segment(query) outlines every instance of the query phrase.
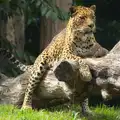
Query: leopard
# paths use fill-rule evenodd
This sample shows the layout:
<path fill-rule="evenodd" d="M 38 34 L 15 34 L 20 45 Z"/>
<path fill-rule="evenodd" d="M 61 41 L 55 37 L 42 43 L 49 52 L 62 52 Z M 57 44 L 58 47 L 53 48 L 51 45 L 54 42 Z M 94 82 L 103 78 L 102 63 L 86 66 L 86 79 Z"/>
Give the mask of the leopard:
<path fill-rule="evenodd" d="M 88 66 L 84 61 L 83 59 L 87 57 L 100 57 L 106 55 L 106 54 L 108 51 L 100 46 L 95 39 L 94 33 L 96 28 L 95 23 L 96 22 L 95 17 L 95 12 L 96 6 L 94 5 L 90 6 L 92 7 L 76 6 L 72 6 L 70 9 L 71 15 L 67 25 L 65 29 L 62 30 L 59 34 L 54 37 L 52 41 L 44 51 L 38 56 L 33 65 L 25 65 L 20 62 L 17 60 L 15 60 L 14 55 L 10 56 L 10 52 L 8 51 L 7 50 L 8 55 L 7 56 L 12 63 L 17 64 L 17 68 L 18 67 L 23 71 L 27 71 L 28 69 L 32 69 L 28 72 L 30 72 L 29 83 L 27 88 L 26 91 L 22 108 L 23 109 L 31 108 L 32 100 L 32 96 L 35 89 L 37 85 L 41 80 L 41 79 L 44 74 L 46 70 L 47 72 L 47 67 L 50 67 L 51 65 L 54 61 L 58 61 L 61 59 L 66 59 L 77 60 L 80 66 L 80 68 L 79 70 L 81 74 L 81 80 L 88 82 L 91 81 L 92 77 L 91 73 Z M 87 104 L 88 100 L 88 98 L 84 100 L 82 105 L 87 107 L 83 107 L 84 111 L 88 109 L 89 109 Z M 5 52 L 5 50 L 2 51 Z"/>
<path fill-rule="evenodd" d="M 11 63 L 22 72 L 28 71 L 28 70 L 32 69 L 32 65 L 33 67 L 32 63 L 31 65 L 27 65 L 21 62 L 9 49 L 4 48 L 0 48 L 0 55 L 4 56 L 3 57 L 8 59 L 10 63 Z M 108 50 L 100 45 L 100 44 L 96 42 L 94 45 L 94 46 L 91 51 L 92 52 L 94 52 L 94 54 L 91 54 L 93 55 L 89 57 L 95 57 L 96 58 L 105 56 L 108 52 Z M 62 31 L 53 37 L 52 41 L 54 41 L 58 39 L 61 39 L 62 42 L 65 38 L 66 30 L 66 29 L 65 27 Z M 90 56 L 85 56 L 88 57 Z"/>
<path fill-rule="evenodd" d="M 86 82 L 90 82 L 92 79 L 92 75 L 90 71 L 89 66 L 85 63 L 83 59 L 88 56 L 90 57 L 91 56 L 96 53 L 91 51 L 96 43 L 97 43 L 95 39 L 94 32 L 96 31 L 96 27 L 95 22 L 96 21 L 95 16 L 95 12 L 96 6 L 94 5 L 90 6 L 92 7 L 76 6 L 72 6 L 70 9 L 71 15 L 66 26 L 66 32 L 64 38 L 64 40 L 61 40 L 61 36 L 58 37 L 58 39 L 52 41 L 43 51 L 36 59 L 33 65 L 33 67 L 31 71 L 30 70 L 30 75 L 28 79 L 29 81 L 25 94 L 22 106 L 22 109 L 27 109 L 32 108 L 32 97 L 35 89 L 42 79 L 43 76 L 49 67 L 53 65 L 51 64 L 55 61 L 59 61 L 61 59 L 67 60 L 66 59 L 74 60 L 78 62 L 80 67 L 79 69 L 80 75 L 80 79 Z"/>

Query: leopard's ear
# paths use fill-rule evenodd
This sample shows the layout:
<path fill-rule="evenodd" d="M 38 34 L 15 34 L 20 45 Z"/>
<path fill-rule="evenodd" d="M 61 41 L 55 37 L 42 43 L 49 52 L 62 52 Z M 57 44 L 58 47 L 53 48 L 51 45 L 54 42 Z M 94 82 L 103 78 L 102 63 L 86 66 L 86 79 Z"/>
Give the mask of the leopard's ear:
<path fill-rule="evenodd" d="M 71 6 L 69 9 L 71 15 L 73 15 L 76 11 L 76 6 Z"/>
<path fill-rule="evenodd" d="M 94 11 L 96 11 L 96 5 L 91 5 L 90 8 Z"/>

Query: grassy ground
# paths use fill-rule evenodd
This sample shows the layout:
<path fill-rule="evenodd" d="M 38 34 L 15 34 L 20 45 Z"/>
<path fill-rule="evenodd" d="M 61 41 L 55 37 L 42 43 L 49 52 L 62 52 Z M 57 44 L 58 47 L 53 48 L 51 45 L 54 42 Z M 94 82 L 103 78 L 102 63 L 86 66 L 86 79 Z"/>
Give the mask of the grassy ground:
<path fill-rule="evenodd" d="M 0 106 L 0 120 L 87 120 L 87 118 L 80 118 L 78 112 L 79 112 L 79 108 L 76 104 L 76 106 L 73 106 L 69 109 L 68 109 L 64 107 L 58 107 L 53 109 L 45 110 L 36 111 L 30 110 L 21 111 L 21 110 L 16 108 L 12 106 L 8 106 L 4 105 L 5 106 Z M 109 108 L 105 106 L 100 106 L 98 107 L 97 107 L 91 109 L 95 112 L 95 116 L 91 118 L 88 119 L 90 120 L 120 120 L 120 109 L 118 108 Z"/>

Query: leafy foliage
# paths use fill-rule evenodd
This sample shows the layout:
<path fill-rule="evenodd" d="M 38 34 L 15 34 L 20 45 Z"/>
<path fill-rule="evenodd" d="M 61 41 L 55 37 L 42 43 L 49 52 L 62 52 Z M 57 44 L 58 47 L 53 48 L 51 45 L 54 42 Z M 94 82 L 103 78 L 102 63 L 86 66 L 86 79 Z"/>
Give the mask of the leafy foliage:
<path fill-rule="evenodd" d="M 67 20 L 69 16 L 69 14 L 62 9 L 61 9 L 57 6 L 55 1 L 57 0 L 0 0 L 0 11 L 4 12 L 4 14 L 9 15 L 7 14 L 12 15 L 12 13 L 17 13 L 16 10 L 19 10 L 21 13 L 21 10 L 24 10 L 26 14 L 26 16 L 28 17 L 28 21 L 29 25 L 32 21 L 35 21 L 37 17 L 44 16 L 47 18 L 49 17 L 53 20 L 57 20 L 58 19 L 63 20 Z"/>
<path fill-rule="evenodd" d="M 27 23 L 31 23 L 31 21 L 35 21 L 35 18 L 41 16 L 45 16 L 46 18 L 50 17 L 52 20 L 56 20 L 58 19 L 63 20 L 67 20 L 69 16 L 69 14 L 63 10 L 58 7 L 55 2 L 55 0 L 30 0 L 32 1 L 28 0 L 25 2 L 27 3 L 26 8 L 26 13 L 28 16 L 29 22 Z"/>

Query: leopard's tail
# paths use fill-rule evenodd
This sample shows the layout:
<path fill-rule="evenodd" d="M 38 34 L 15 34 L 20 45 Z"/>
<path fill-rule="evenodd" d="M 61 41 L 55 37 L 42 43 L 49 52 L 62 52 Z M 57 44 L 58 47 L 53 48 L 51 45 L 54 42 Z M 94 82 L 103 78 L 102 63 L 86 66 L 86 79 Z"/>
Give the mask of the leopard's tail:
<path fill-rule="evenodd" d="M 26 65 L 20 62 L 10 51 L 3 48 L 0 48 L 0 55 L 2 55 L 6 58 L 14 65 L 23 72 L 24 72 L 30 68 L 32 66 L 30 65 Z"/>

